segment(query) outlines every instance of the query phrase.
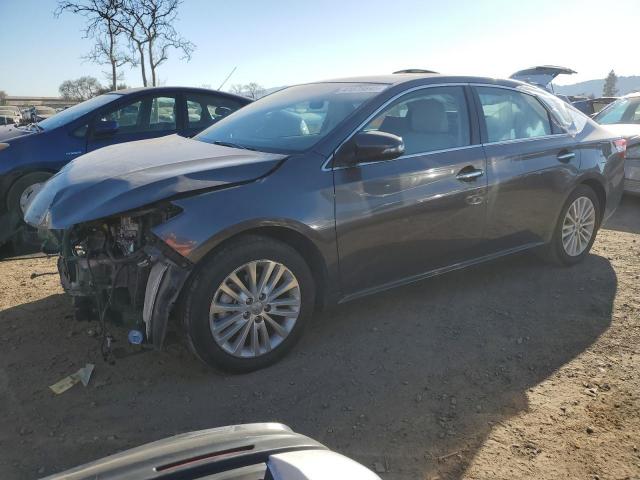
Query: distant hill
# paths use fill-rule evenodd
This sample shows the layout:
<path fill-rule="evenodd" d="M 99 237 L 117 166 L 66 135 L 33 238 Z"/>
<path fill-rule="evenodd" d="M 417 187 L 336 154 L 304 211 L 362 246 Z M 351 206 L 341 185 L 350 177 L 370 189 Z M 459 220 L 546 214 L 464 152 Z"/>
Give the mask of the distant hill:
<path fill-rule="evenodd" d="M 559 94 L 568 95 L 593 95 L 596 97 L 602 96 L 602 92 L 604 84 L 604 78 L 602 79 L 590 80 L 568 85 L 554 85 L 554 91 Z M 624 95 L 636 91 L 640 91 L 640 76 L 627 76 L 629 77 L 620 76 L 617 83 L 618 95 Z"/>

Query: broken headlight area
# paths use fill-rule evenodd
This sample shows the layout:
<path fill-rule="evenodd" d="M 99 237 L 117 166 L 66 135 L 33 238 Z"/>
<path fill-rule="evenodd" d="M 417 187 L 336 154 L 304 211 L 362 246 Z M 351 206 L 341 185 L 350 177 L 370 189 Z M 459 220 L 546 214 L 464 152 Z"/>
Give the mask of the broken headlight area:
<path fill-rule="evenodd" d="M 112 322 L 130 328 L 130 340 L 134 343 L 150 342 L 157 347 L 161 346 L 165 335 L 170 311 L 191 268 L 191 264 L 152 233 L 152 228 L 179 213 L 179 209 L 170 205 L 129 213 L 118 216 L 77 225 L 65 231 L 62 236 L 58 267 L 63 288 L 72 297 L 77 319 L 98 320 L 104 332 L 106 322 Z"/>

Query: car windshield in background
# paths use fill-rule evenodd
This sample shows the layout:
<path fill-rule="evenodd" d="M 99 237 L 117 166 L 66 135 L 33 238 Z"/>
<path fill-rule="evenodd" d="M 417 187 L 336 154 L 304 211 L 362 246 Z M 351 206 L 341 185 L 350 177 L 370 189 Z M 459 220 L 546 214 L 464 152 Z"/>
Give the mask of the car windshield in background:
<path fill-rule="evenodd" d="M 634 97 L 630 98 L 622 98 L 614 102 L 594 117 L 594 120 L 601 124 L 640 124 L 640 97 Z"/>
<path fill-rule="evenodd" d="M 59 112 L 53 116 L 38 123 L 42 127 L 45 129 L 53 129 L 73 121 L 101 106 L 105 105 L 121 97 L 120 95 L 112 94 L 106 94 L 104 95 L 98 96 Z"/>
<path fill-rule="evenodd" d="M 304 151 L 312 147 L 359 107 L 363 103 L 387 88 L 388 84 L 360 83 L 319 83 L 290 87 L 267 96 L 243 108 L 194 137 L 204 142 L 226 144 L 243 148 L 276 153 L 291 153 Z"/>

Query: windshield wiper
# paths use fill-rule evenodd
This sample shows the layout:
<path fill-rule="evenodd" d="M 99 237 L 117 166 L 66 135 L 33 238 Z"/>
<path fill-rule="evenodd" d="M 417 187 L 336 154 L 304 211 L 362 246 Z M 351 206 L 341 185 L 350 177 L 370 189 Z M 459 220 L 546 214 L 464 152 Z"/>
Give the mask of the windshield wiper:
<path fill-rule="evenodd" d="M 35 127 L 36 130 L 40 131 L 44 131 L 44 128 L 39 125 L 39 124 L 34 122 L 27 125 L 26 128 L 30 130 L 33 128 L 31 127 Z"/>
<path fill-rule="evenodd" d="M 255 150 L 255 149 L 237 144 L 231 142 L 221 141 L 214 141 L 213 143 L 217 145 L 223 146 L 240 149 Z"/>

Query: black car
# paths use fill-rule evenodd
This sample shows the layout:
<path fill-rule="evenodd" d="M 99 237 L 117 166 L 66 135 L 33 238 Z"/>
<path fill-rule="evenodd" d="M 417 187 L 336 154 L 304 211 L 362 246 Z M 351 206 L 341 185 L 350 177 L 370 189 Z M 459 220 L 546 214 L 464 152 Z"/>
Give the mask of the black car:
<path fill-rule="evenodd" d="M 24 210 L 33 195 L 48 178 L 76 157 L 108 145 L 158 137 L 174 133 L 186 136 L 193 136 L 228 114 L 249 103 L 250 99 L 227 93 L 204 89 L 181 87 L 151 87 L 120 90 L 98 96 L 57 113 L 48 107 L 33 107 L 34 116 L 32 125 L 0 130 L 0 219 L 0 245 L 12 239 L 19 243 L 37 241 L 32 231 L 25 229 L 22 221 Z M 47 108 L 48 117 L 43 117 Z"/>
<path fill-rule="evenodd" d="M 429 74 L 400 74 L 322 82 L 290 87 L 263 98 L 234 113 L 191 139 L 174 136 L 105 148 L 76 159 L 46 184 L 30 205 L 26 219 L 35 226 L 63 232 L 59 268 L 64 289 L 73 296 L 79 315 L 107 316 L 129 323 L 145 341 L 161 347 L 171 315 L 184 326 L 190 346 L 203 362 L 238 372 L 261 368 L 282 357 L 296 343 L 315 308 L 349 300 L 512 253 L 537 247 L 558 264 L 573 265 L 587 256 L 600 224 L 614 211 L 622 195 L 625 142 L 550 93 L 519 81 Z"/>
<path fill-rule="evenodd" d="M 592 116 L 596 114 L 601 111 L 610 104 L 618 100 L 618 97 L 599 97 L 597 98 L 571 98 L 571 104 L 577 109 L 589 116 Z"/>

